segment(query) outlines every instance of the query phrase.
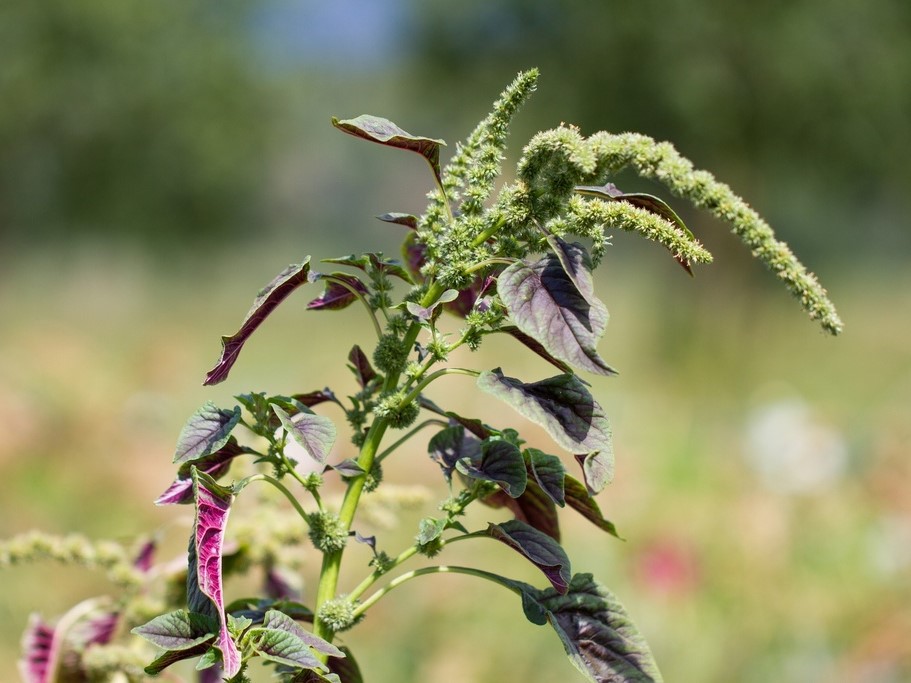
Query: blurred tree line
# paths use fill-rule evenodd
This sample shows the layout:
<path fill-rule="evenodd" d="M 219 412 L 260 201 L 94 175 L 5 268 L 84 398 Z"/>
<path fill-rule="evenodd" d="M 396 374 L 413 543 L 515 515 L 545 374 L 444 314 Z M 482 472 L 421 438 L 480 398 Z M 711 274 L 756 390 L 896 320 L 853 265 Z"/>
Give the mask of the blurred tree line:
<path fill-rule="evenodd" d="M 261 60 L 265 32 L 252 30 L 264 9 L 282 13 L 282 0 L 177 1 L 45 0 L 36 3 L 0 0 L 0 240 L 41 241 L 70 236 L 126 237 L 148 242 L 239 236 L 254 226 L 269 233 L 278 222 L 300 222 L 313 207 L 288 210 L 291 188 L 276 205 L 275 179 L 289 185 L 314 176 L 315 149 L 326 151 L 327 126 L 303 130 L 297 120 L 347 113 L 325 109 L 335 104 L 317 94 L 347 88 L 361 109 L 393 118 L 413 132 L 456 139 L 467 132 L 514 72 L 537 64 L 542 70 L 541 90 L 517 122 L 516 145 L 538 129 L 565 121 L 578 124 L 584 132 L 634 130 L 672 141 L 698 164 L 730 182 L 777 225 L 788 225 L 787 236 L 799 249 L 873 255 L 900 253 L 911 245 L 906 225 L 911 169 L 904 157 L 911 143 L 911 4 L 901 0 L 773 0 L 763 3 L 731 3 L 720 0 L 641 0 L 637 3 L 530 0 L 372 0 L 401 15 L 394 54 L 368 65 L 341 35 L 334 49 L 351 60 L 314 60 L 306 50 L 279 64 Z M 300 41 L 308 40 L 307 12 L 330 11 L 315 4 L 294 10 Z M 358 1 L 349 0 L 333 10 L 359 22 Z"/>

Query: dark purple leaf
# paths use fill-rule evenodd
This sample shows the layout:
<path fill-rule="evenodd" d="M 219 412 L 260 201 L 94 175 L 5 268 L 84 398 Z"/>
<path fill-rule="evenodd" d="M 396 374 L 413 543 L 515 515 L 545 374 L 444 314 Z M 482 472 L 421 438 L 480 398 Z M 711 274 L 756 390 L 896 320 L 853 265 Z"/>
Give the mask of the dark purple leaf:
<path fill-rule="evenodd" d="M 295 394 L 290 397 L 296 401 L 309 408 L 328 401 L 335 401 L 337 396 L 328 387 L 321 390 L 314 391 L 307 393 Z"/>
<path fill-rule="evenodd" d="M 344 658 L 336 658 L 330 659 L 328 663 L 330 672 L 335 674 L 339 677 L 340 683 L 365 683 L 358 665 L 350 651 L 346 646 L 340 648 L 344 655 Z"/>
<path fill-rule="evenodd" d="M 480 461 L 481 451 L 481 442 L 476 438 L 467 434 L 465 428 L 460 425 L 443 429 L 432 437 L 428 444 L 428 452 L 432 460 L 439 464 L 447 481 L 451 480 L 452 472 L 458 461 L 467 457 L 471 462 Z"/>
<path fill-rule="evenodd" d="M 233 410 L 220 409 L 212 402 L 208 401 L 190 417 L 180 433 L 173 461 L 180 464 L 194 462 L 219 450 L 228 442 L 231 432 L 238 423 L 241 416 L 240 406 L 236 406 Z"/>
<path fill-rule="evenodd" d="M 157 542 L 153 539 L 143 542 L 133 561 L 133 566 L 141 572 L 148 573 L 151 569 L 153 565 L 155 552 L 157 547 Z"/>
<path fill-rule="evenodd" d="M 376 553 L 376 536 L 365 536 L 355 531 L 354 536 L 355 540 L 359 543 L 367 545 Z"/>
<path fill-rule="evenodd" d="M 195 467 L 209 476 L 213 479 L 217 479 L 227 473 L 234 458 L 240 455 L 253 452 L 248 448 L 239 446 L 235 438 L 231 436 L 225 445 L 215 452 L 189 462 L 182 464 L 178 471 L 178 476 L 167 489 L 153 503 L 157 505 L 187 504 L 193 501 L 193 485 L 190 470 Z"/>
<path fill-rule="evenodd" d="M 694 236 L 679 216 L 666 202 L 655 196 L 643 193 L 625 193 L 620 190 L 612 183 L 608 183 L 604 186 L 576 186 L 575 191 L 584 195 L 594 196 L 607 201 L 624 201 L 628 203 L 657 215 L 674 225 L 690 238 L 694 240 Z M 675 256 L 675 260 L 692 276 L 693 272 L 688 261 Z"/>
<path fill-rule="evenodd" d="M 496 278 L 489 276 L 485 277 L 477 275 L 467 289 L 461 290 L 455 300 L 444 305 L 444 310 L 463 318 L 467 316 L 474 308 L 478 299 L 487 294 L 491 294 L 495 288 Z"/>
<path fill-rule="evenodd" d="M 21 647 L 22 655 L 18 663 L 19 674 L 26 683 L 49 683 L 54 680 L 59 659 L 59 654 L 62 644 L 60 635 L 37 614 L 33 613 L 29 618 L 28 624 L 22 638 Z"/>
<path fill-rule="evenodd" d="M 553 235 L 548 235 L 547 240 L 564 271 L 573 283 L 578 291 L 586 301 L 593 305 L 598 301 L 594 293 L 594 286 L 591 273 L 592 269 L 592 264 L 588 253 L 580 243 L 569 243 Z"/>
<path fill-rule="evenodd" d="M 337 432 L 334 423 L 327 417 L 307 412 L 301 412 L 291 417 L 287 412 L 277 405 L 273 404 L 272 409 L 279 418 L 283 426 L 297 443 L 306 451 L 309 456 L 321 464 L 324 464 L 336 440 Z"/>
<path fill-rule="evenodd" d="M 265 573 L 264 588 L 264 593 L 272 600 L 298 600 L 302 597 L 300 591 L 294 584 L 292 577 L 289 576 L 287 571 L 275 566 L 270 566 Z"/>
<path fill-rule="evenodd" d="M 219 624 L 209 617 L 183 610 L 179 610 L 156 617 L 144 625 L 132 629 L 131 632 L 166 650 L 175 651 L 186 650 L 214 640 L 219 629 Z"/>
<path fill-rule="evenodd" d="M 597 353 L 597 345 L 605 331 L 608 320 L 607 310 L 603 303 L 592 295 L 591 300 L 587 300 L 564 269 L 559 258 L 552 254 L 548 254 L 530 264 L 520 260 L 508 266 L 498 277 L 498 293 L 509 312 L 510 318 L 522 332 L 536 340 L 553 356 L 562 361 L 597 374 L 608 375 L 617 373 Z"/>
<path fill-rule="evenodd" d="M 359 293 L 362 297 L 369 293 L 366 286 L 358 277 L 344 273 L 335 272 L 329 275 L 321 275 L 320 278 L 326 280 L 326 286 L 323 292 L 316 298 L 307 303 L 307 310 L 342 310 L 357 300 Z"/>
<path fill-rule="evenodd" d="M 366 355 L 358 345 L 354 345 L 348 355 L 349 367 L 355 375 L 358 382 L 362 388 L 366 387 L 368 383 L 378 376 L 372 367 Z"/>
<path fill-rule="evenodd" d="M 574 478 L 567 475 L 565 479 L 564 490 L 567 504 L 601 529 L 620 539 L 614 524 L 604 518 L 599 506 L 583 484 Z"/>
<path fill-rule="evenodd" d="M 564 481 L 566 474 L 562 462 L 558 457 L 547 454 L 537 449 L 531 448 L 525 450 L 528 466 L 534 479 L 551 500 L 562 508 L 565 504 Z"/>
<path fill-rule="evenodd" d="M 514 378 L 504 376 L 500 368 L 481 373 L 477 381 L 479 388 L 507 402 L 526 418 L 545 428 L 557 443 L 571 453 L 592 453 L 598 451 L 602 462 L 607 468 L 604 484 L 611 480 L 613 461 L 610 426 L 602 408 L 593 398 L 587 388 L 574 375 L 565 374 L 528 384 Z"/>
<path fill-rule="evenodd" d="M 491 436 L 494 432 L 493 428 L 486 425 L 480 420 L 475 418 L 466 418 L 451 411 L 445 411 L 439 406 L 425 396 L 421 395 L 418 400 L 421 407 L 439 415 L 446 417 L 452 422 L 460 424 L 477 437 L 482 440 Z"/>
<path fill-rule="evenodd" d="M 550 498 L 533 479 L 529 477 L 525 491 L 515 500 L 501 490 L 497 490 L 491 495 L 482 499 L 482 503 L 494 508 L 507 508 L 514 514 L 515 518 L 530 525 L 559 542 L 560 538 L 559 520 L 557 515 L 556 506 Z"/>
<path fill-rule="evenodd" d="M 290 265 L 277 276 L 258 293 L 238 332 L 231 336 L 222 337 L 223 348 L 220 359 L 213 369 L 207 374 L 204 385 L 214 385 L 226 379 L 244 344 L 250 336 L 276 307 L 299 286 L 308 282 L 309 270 L 309 256 L 302 263 Z"/>
<path fill-rule="evenodd" d="M 413 230 L 417 230 L 418 224 L 418 218 L 412 214 L 391 212 L 377 216 L 378 219 L 385 222 L 393 223 L 405 226 Z"/>
<path fill-rule="evenodd" d="M 593 495 L 599 493 L 611 480 L 613 476 L 613 466 L 612 453 L 607 454 L 603 454 L 599 451 L 586 454 L 575 454 L 575 458 L 582 467 L 585 484 L 589 492 Z"/>
<path fill-rule="evenodd" d="M 346 121 L 332 117 L 332 125 L 345 132 L 355 136 L 385 145 L 416 152 L 424 157 L 430 165 L 439 183 L 440 181 L 440 147 L 446 144 L 441 140 L 411 135 L 392 122 L 384 118 L 368 115 L 362 115 Z"/>
<path fill-rule="evenodd" d="M 508 334 L 545 360 L 564 373 L 572 373 L 572 369 L 570 365 L 556 358 L 548 352 L 538 340 L 524 333 L 517 326 L 508 325 L 500 327 L 498 331 Z"/>
<path fill-rule="evenodd" d="M 267 612 L 274 609 L 280 611 L 295 620 L 312 623 L 314 619 L 313 611 L 298 602 L 284 598 L 278 599 L 271 598 L 267 599 L 247 598 L 243 598 L 232 601 L 226 608 L 226 612 L 237 618 L 247 618 L 256 624 L 262 624 Z"/>
<path fill-rule="evenodd" d="M 527 484 L 527 474 L 524 460 L 518 448 L 513 444 L 503 440 L 482 442 L 480 461 L 466 457 L 456 463 L 457 470 L 468 477 L 495 482 L 512 498 L 517 498 L 524 492 Z"/>
<path fill-rule="evenodd" d="M 522 554 L 542 571 L 556 590 L 560 593 L 565 593 L 572 577 L 570 562 L 563 548 L 550 536 L 519 520 L 511 520 L 498 524 L 489 524 L 487 532 L 492 537 L 508 545 Z"/>
<path fill-rule="evenodd" d="M 578 574 L 573 577 L 567 592 L 563 594 L 553 589 L 537 592 L 536 601 L 545 612 L 550 623 L 560 638 L 571 661 L 581 673 L 594 683 L 661 683 L 663 679 L 645 640 L 623 607 L 609 591 L 594 580 L 591 574 Z"/>
<path fill-rule="evenodd" d="M 194 526 L 194 540 L 195 558 L 191 556 L 190 572 L 195 572 L 198 589 L 214 606 L 220 625 L 216 646 L 222 654 L 222 665 L 228 678 L 237 674 L 241 665 L 241 656 L 228 630 L 224 607 L 222 575 L 222 557 L 225 530 L 233 497 L 231 490 L 219 485 L 212 479 L 194 468 L 192 472 L 196 505 L 196 516 Z"/>

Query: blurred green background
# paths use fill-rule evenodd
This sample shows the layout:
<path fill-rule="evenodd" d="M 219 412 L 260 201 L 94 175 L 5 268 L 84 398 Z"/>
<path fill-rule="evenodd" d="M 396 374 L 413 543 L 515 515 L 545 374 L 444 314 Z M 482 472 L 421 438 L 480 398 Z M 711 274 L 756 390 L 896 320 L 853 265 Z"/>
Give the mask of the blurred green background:
<path fill-rule="evenodd" d="M 911 5 L 901 0 L 804 0 L 735 5 L 717 0 L 610 2 L 346 0 L 333 3 L 65 0 L 4 1 L 0 10 L 0 538 L 33 528 L 121 539 L 159 528 L 183 543 L 188 511 L 155 508 L 150 502 L 170 481 L 173 444 L 186 417 L 207 399 L 227 404 L 240 391 L 352 390 L 343 361 L 352 340 L 369 343 L 371 332 L 358 311 L 304 314 L 305 295 L 289 301 L 252 340 L 227 384 L 204 390 L 200 381 L 218 353 L 218 335 L 233 331 L 257 289 L 289 262 L 369 250 L 395 252 L 402 233 L 371 218 L 386 211 L 420 212 L 430 180 L 418 159 L 338 135 L 328 117 L 381 114 L 412 132 L 455 142 L 467 133 L 518 69 L 541 67 L 539 91 L 516 119 L 507 169 L 532 132 L 566 121 L 584 132 L 634 130 L 675 142 L 681 152 L 729 183 L 764 215 L 828 287 L 847 325 L 842 338 L 826 338 L 719 223 L 674 204 L 717 259 L 690 281 L 659 248 L 619 234 L 598 276 L 613 321 L 600 349 L 622 376 L 592 382 L 614 425 L 618 473 L 600 503 L 628 541 L 620 542 L 566 519 L 565 543 L 578 571 L 592 571 L 618 594 L 650 640 L 668 681 L 857 681 L 887 683 L 911 680 L 911 271 L 911 192 Z M 449 575 L 416 582 L 389 597 L 347 639 L 370 680 L 571 681 L 575 675 L 552 632 L 525 623 L 514 596 Z M 0 680 L 13 680 L 18 640 L 29 611 L 57 615 L 82 598 L 107 590 L 102 578 L 80 570 L 38 566 L 6 570 L 0 578 Z M 452 378 L 436 397 L 497 424 L 529 428 L 507 410 L 477 400 L 469 381 Z M 545 365 L 492 343 L 470 362 L 530 379 L 547 375 Z M 387 477 L 445 494 L 436 468 L 416 444 Z M 537 582 L 520 563 L 496 548 L 477 561 Z M 429 505 L 405 518 L 404 531 L 378 531 L 392 549 L 409 538 Z M 620 187 L 661 190 L 625 176 Z"/>

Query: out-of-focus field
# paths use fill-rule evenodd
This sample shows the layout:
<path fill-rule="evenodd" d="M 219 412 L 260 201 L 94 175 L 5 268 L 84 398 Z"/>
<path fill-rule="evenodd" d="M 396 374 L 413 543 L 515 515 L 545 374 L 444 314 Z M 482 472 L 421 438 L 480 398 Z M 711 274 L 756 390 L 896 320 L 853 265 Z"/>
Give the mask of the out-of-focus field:
<path fill-rule="evenodd" d="M 613 316 L 601 352 L 622 373 L 617 379 L 592 378 L 593 392 L 613 420 L 617 477 L 599 501 L 627 541 L 619 542 L 566 512 L 563 538 L 576 571 L 591 571 L 620 597 L 649 639 L 668 681 L 891 683 L 911 679 L 911 280 L 864 273 L 823 274 L 847 325 L 843 338 L 830 339 L 817 330 L 779 287 L 754 288 L 768 277 L 749 263 L 742 278 L 727 270 L 703 269 L 692 282 L 667 260 L 631 252 L 627 262 L 609 255 L 598 287 Z M 354 388 L 343 362 L 351 343 L 370 344 L 371 329 L 357 308 L 338 313 L 306 313 L 306 293 L 288 300 L 249 343 L 227 383 L 203 389 L 201 378 L 217 356 L 220 334 L 233 332 L 257 289 L 299 254 L 283 249 L 218 257 L 197 267 L 157 268 L 138 258 L 88 250 L 8 258 L 0 280 L 0 538 L 33 528 L 121 539 L 160 528 L 174 549 L 184 545 L 191 510 L 155 508 L 150 502 L 170 482 L 172 448 L 185 418 L 206 400 L 229 405 L 232 394 L 255 389 L 284 394 L 332 386 L 340 395 Z M 526 623 L 514 595 L 462 576 L 435 576 L 404 586 L 382 601 L 361 626 L 345 636 L 370 681 L 552 681 L 577 679 L 552 631 Z M 108 590 L 103 578 L 79 569 L 34 564 L 0 574 L 0 680 L 13 681 L 20 634 L 31 611 L 53 617 L 81 599 Z M 542 433 L 487 397 L 479 398 L 469 378 L 449 376 L 429 391 L 437 401 L 500 426 L 515 426 L 544 451 L 558 452 Z M 549 368 L 525 352 L 492 340 L 477 357 L 453 359 L 532 380 L 547 376 Z M 505 548 L 459 543 L 441 561 L 476 564 L 540 584 L 540 579 Z M 417 441 L 387 468 L 387 481 L 426 485 L 437 500 L 447 495 L 438 471 Z M 435 510 L 429 505 L 404 517 L 401 531 L 375 530 L 381 546 L 396 550 L 415 533 L 418 518 Z M 474 525 L 503 517 L 501 510 L 472 515 Z M 311 597 L 319 559 L 313 558 L 306 587 Z M 351 456 L 340 438 L 339 457 Z"/>

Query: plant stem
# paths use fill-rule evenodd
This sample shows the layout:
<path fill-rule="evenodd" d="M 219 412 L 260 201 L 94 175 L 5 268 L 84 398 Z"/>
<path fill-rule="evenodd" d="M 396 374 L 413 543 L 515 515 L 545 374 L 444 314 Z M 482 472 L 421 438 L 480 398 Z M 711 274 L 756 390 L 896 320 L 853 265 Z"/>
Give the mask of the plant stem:
<path fill-rule="evenodd" d="M 443 376 L 457 374 L 478 377 L 480 373 L 476 371 L 460 368 L 443 368 L 429 375 L 421 381 L 415 386 L 404 400 L 406 402 L 416 400 L 423 389 L 435 380 Z"/>
<path fill-rule="evenodd" d="M 382 330 L 377 320 L 374 312 L 369 303 L 362 293 L 341 278 L 334 277 L 330 275 L 323 275 L 322 278 L 332 282 L 346 289 L 359 299 L 366 309 L 373 325 L 378 339 L 383 337 Z"/>
<path fill-rule="evenodd" d="M 439 419 L 432 418 L 426 420 L 415 427 L 376 456 L 376 462 L 380 462 L 389 455 L 419 431 L 430 425 L 437 425 L 447 427 L 448 423 Z"/>
<path fill-rule="evenodd" d="M 257 481 L 264 481 L 270 484 L 280 491 L 289 501 L 303 520 L 309 525 L 309 520 L 307 512 L 303 508 L 292 492 L 277 479 L 271 476 L 260 473 L 247 477 L 239 482 L 245 485 Z"/>

